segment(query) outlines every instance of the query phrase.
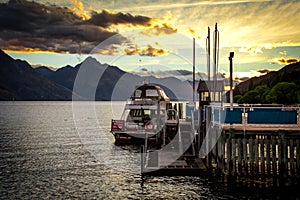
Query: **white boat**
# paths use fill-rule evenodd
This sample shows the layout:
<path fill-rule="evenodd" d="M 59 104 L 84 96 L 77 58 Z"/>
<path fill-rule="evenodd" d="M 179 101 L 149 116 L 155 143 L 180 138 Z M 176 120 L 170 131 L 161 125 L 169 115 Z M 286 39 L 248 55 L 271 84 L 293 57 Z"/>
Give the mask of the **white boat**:
<path fill-rule="evenodd" d="M 170 102 L 170 98 L 166 94 L 163 89 L 159 86 L 151 84 L 142 84 L 144 85 L 137 86 L 132 95 L 130 99 L 126 104 L 122 115 L 120 119 L 112 119 L 111 126 L 111 131 L 115 138 L 116 142 L 124 141 L 139 140 L 152 139 L 158 141 L 163 141 L 162 138 L 167 138 L 168 130 L 172 129 L 174 130 L 170 132 L 177 132 L 177 128 L 179 123 L 178 115 L 176 110 L 172 108 L 172 104 Z"/>

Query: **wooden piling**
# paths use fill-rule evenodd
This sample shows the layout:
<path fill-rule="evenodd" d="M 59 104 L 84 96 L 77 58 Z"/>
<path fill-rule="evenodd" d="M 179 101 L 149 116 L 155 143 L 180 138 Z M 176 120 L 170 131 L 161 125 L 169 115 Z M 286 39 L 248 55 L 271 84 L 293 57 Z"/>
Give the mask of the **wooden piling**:
<path fill-rule="evenodd" d="M 265 150 L 264 139 L 260 139 L 260 147 L 259 145 L 260 149 L 260 172 L 263 176 L 265 173 L 265 157 L 264 152 Z"/>
<path fill-rule="evenodd" d="M 238 150 L 238 171 L 240 175 L 242 171 L 242 154 L 244 150 L 242 147 L 242 141 L 240 138 L 237 140 Z"/>
<path fill-rule="evenodd" d="M 243 158 L 244 174 L 247 175 L 248 173 L 248 164 L 247 151 L 248 153 L 247 148 L 247 139 L 245 138 L 243 138 Z"/>
<path fill-rule="evenodd" d="M 288 175 L 292 176 L 296 175 L 300 175 L 300 139 L 279 139 L 275 137 L 265 137 L 257 136 L 255 139 L 251 138 L 239 138 L 235 139 L 230 137 L 226 138 L 225 135 L 221 135 L 217 143 L 217 151 L 215 155 L 217 158 L 217 170 L 228 175 L 235 176 L 247 176 L 248 174 L 254 178 L 260 177 L 264 178 L 266 175 L 269 179 L 270 176 L 276 177 L 278 176 L 283 178 Z"/>
<path fill-rule="evenodd" d="M 297 156 L 296 157 L 297 169 L 298 177 L 300 174 L 300 141 L 299 138 L 296 142 L 296 150 Z"/>
<path fill-rule="evenodd" d="M 294 168 L 295 170 L 294 163 L 294 142 L 291 138 L 289 141 L 290 149 L 289 155 L 289 159 L 290 167 L 289 165 L 290 171 L 290 175 L 294 175 Z"/>
<path fill-rule="evenodd" d="M 259 170 L 259 162 L 258 147 L 258 139 L 255 139 L 254 144 L 255 142 L 254 146 L 254 150 L 255 160 L 255 165 L 254 163 L 255 169 L 255 174 L 257 174 Z"/>
<path fill-rule="evenodd" d="M 235 139 L 232 138 L 231 141 L 232 157 L 231 155 L 232 163 L 232 174 L 234 175 L 236 172 L 236 148 Z"/>
<path fill-rule="evenodd" d="M 268 138 L 265 142 L 266 150 L 266 173 L 269 177 L 271 171 L 270 162 L 270 152 L 271 154 L 270 149 L 270 141 Z"/>
<path fill-rule="evenodd" d="M 274 139 L 272 139 L 272 171 L 273 175 L 277 174 L 277 164 L 276 149 L 276 140 Z"/>
<path fill-rule="evenodd" d="M 226 148 L 227 153 L 226 151 L 227 156 L 226 154 L 227 168 L 226 166 L 227 170 L 227 174 L 231 174 L 232 169 L 232 165 L 231 162 L 232 164 L 231 157 L 231 142 L 229 138 L 226 139 L 226 145 L 227 143 Z"/>
<path fill-rule="evenodd" d="M 277 152 L 278 156 L 278 169 L 279 175 L 282 175 L 282 145 L 281 144 L 282 142 L 279 138 L 278 143 L 278 154 Z"/>
<path fill-rule="evenodd" d="M 250 170 L 251 176 L 254 168 L 254 159 L 253 144 L 253 140 L 251 137 L 249 140 L 249 150 L 250 164 Z"/>

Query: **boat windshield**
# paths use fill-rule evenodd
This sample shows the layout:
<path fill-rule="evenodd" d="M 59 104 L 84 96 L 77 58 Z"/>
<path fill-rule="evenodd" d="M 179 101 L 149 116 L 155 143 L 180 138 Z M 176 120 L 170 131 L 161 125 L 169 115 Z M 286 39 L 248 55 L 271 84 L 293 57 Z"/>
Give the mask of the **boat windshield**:
<path fill-rule="evenodd" d="M 159 96 L 157 90 L 155 89 L 147 89 L 146 92 L 146 97 L 152 97 L 150 98 L 154 97 L 158 97 Z"/>

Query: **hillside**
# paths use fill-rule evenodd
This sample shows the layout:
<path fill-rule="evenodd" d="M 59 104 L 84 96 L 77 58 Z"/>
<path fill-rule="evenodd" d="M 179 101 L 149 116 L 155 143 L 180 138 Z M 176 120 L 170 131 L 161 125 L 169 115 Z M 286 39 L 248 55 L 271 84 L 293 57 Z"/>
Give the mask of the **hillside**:
<path fill-rule="evenodd" d="M 15 60 L 0 50 L 0 100 L 70 100 L 72 96 L 72 91 L 60 85 L 45 78 L 38 73 L 25 61 Z"/>
<path fill-rule="evenodd" d="M 280 82 L 291 82 L 296 83 L 299 87 L 300 85 L 300 62 L 297 63 L 288 65 L 277 71 L 273 71 L 265 75 L 258 77 L 254 77 L 248 80 L 237 85 L 234 90 L 234 95 L 242 95 L 246 93 L 248 91 L 255 89 L 256 86 L 262 85 L 266 85 L 271 88 Z"/>

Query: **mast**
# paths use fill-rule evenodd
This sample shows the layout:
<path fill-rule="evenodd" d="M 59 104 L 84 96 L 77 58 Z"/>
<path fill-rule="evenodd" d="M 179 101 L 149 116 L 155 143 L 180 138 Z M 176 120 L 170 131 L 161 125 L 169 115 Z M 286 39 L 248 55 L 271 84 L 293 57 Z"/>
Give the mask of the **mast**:
<path fill-rule="evenodd" d="M 193 104 L 195 101 L 195 38 L 193 38 Z"/>
<path fill-rule="evenodd" d="M 214 41 L 213 58 L 213 101 L 216 101 L 216 93 L 217 77 L 217 70 L 218 64 L 219 48 L 219 31 L 217 29 L 217 22 L 215 25 L 214 38 L 213 36 Z"/>
<path fill-rule="evenodd" d="M 208 33 L 206 41 L 206 45 L 207 57 L 207 71 L 208 81 L 210 81 L 210 29 L 208 26 Z"/>

